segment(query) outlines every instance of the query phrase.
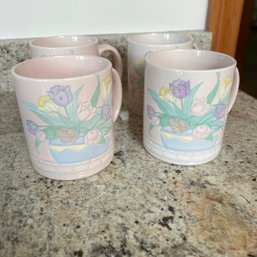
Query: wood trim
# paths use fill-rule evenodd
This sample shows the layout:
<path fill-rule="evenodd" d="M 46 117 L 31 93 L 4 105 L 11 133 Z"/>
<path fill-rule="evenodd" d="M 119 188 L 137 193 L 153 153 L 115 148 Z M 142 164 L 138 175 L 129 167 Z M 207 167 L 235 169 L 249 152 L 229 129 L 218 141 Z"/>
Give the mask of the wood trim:
<path fill-rule="evenodd" d="M 242 13 L 244 2 L 244 0 L 209 0 L 208 12 L 207 21 L 207 29 L 213 33 L 212 42 L 212 50 L 222 52 L 230 55 L 235 56 L 240 25 Z"/>
<path fill-rule="evenodd" d="M 244 5 L 243 10 L 241 21 L 237 46 L 235 57 L 237 61 L 237 66 L 240 72 L 243 72 L 243 69 L 246 56 L 247 52 L 247 49 L 251 32 L 251 28 L 253 20 L 254 12 L 255 0 L 246 0 L 248 1 L 244 1 Z"/>

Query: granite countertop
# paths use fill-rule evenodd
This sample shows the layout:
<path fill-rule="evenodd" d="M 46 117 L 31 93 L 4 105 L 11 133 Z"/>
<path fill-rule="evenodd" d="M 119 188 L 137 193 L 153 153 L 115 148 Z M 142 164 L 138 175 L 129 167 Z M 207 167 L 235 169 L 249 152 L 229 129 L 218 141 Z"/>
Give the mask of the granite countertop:
<path fill-rule="evenodd" d="M 42 177 L 33 170 L 27 151 L 21 125 L 14 91 L 10 81 L 9 71 L 11 66 L 28 55 L 27 42 L 13 41 L 0 44 L 1 57 L 0 94 L 0 256 L 7 257 L 11 256 L 40 257 L 51 256 L 60 257 L 71 256 L 110 257 L 128 256 L 197 257 L 227 256 L 250 257 L 257 256 L 257 108 L 257 100 L 240 91 L 234 107 L 230 113 L 227 123 L 222 151 L 216 159 L 204 165 L 187 167 L 168 164 L 158 160 L 147 153 L 142 144 L 142 119 L 127 111 L 126 84 L 124 80 L 124 99 L 121 113 L 115 125 L 116 142 L 114 159 L 105 170 L 91 177 L 74 181 L 57 181 Z M 120 50 L 125 48 L 122 42 Z"/>

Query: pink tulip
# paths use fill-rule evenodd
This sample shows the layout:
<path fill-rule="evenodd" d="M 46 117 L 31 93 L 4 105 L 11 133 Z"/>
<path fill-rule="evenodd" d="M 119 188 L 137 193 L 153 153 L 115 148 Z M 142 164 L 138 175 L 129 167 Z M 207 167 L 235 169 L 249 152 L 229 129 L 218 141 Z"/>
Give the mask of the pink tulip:
<path fill-rule="evenodd" d="M 193 131 L 193 137 L 197 139 L 203 139 L 207 138 L 210 132 L 211 132 L 210 128 L 206 125 L 201 125 L 196 127 L 195 127 Z"/>
<path fill-rule="evenodd" d="M 193 102 L 191 106 L 191 112 L 192 114 L 197 116 L 201 116 L 208 112 L 210 108 L 210 107 L 207 103 L 206 97 L 205 99 L 204 97 L 200 99 L 196 98 Z"/>
<path fill-rule="evenodd" d="M 83 103 L 79 103 L 77 110 L 77 114 L 79 119 L 82 120 L 88 120 L 92 118 L 95 114 L 96 112 L 96 108 L 93 108 L 90 102 L 85 102 Z"/>
<path fill-rule="evenodd" d="M 84 139 L 84 142 L 86 145 L 97 144 L 101 137 L 101 131 L 97 129 L 96 129 L 89 131 L 86 135 Z"/>

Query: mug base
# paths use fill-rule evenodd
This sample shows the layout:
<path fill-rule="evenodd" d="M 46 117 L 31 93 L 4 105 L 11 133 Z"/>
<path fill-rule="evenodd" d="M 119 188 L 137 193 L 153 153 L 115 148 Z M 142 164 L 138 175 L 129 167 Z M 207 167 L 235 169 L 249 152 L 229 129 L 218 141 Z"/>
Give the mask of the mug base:
<path fill-rule="evenodd" d="M 221 145 L 219 144 L 212 148 L 213 149 L 202 151 L 193 151 L 195 152 L 190 151 L 186 152 L 187 151 L 176 151 L 168 149 L 166 149 L 163 147 L 157 144 L 146 138 L 144 138 L 144 146 L 147 151 L 156 158 L 168 163 L 179 165 L 191 166 L 192 165 L 198 165 L 206 163 L 211 161 L 216 158 L 219 154 L 221 149 Z"/>
<path fill-rule="evenodd" d="M 58 180 L 74 180 L 83 178 L 91 176 L 101 171 L 109 165 L 113 158 L 114 150 L 114 146 L 111 146 L 105 153 L 93 159 L 86 161 L 78 163 L 66 164 L 61 164 L 46 162 L 39 159 L 35 157 L 31 157 L 32 164 L 34 169 L 41 175 L 48 178 Z"/>

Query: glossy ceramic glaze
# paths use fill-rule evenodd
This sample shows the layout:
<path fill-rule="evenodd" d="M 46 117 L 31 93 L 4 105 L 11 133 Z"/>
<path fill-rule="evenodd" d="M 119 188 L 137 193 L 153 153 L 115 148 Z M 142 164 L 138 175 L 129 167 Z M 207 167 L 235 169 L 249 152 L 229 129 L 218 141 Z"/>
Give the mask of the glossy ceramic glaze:
<path fill-rule="evenodd" d="M 12 70 L 13 79 L 22 122 L 31 160 L 35 170 L 44 176 L 55 179 L 64 180 L 78 179 L 92 175 L 102 170 L 109 164 L 113 157 L 114 143 L 113 123 L 116 119 L 120 110 L 122 95 L 121 82 L 118 73 L 112 67 L 110 61 L 97 56 L 56 56 L 31 59 L 16 65 Z"/>
<path fill-rule="evenodd" d="M 207 162 L 215 158 L 219 153 L 221 149 L 227 116 L 234 103 L 238 91 L 239 81 L 239 74 L 236 68 L 236 62 L 232 57 L 216 52 L 201 50 L 185 49 L 187 50 L 164 50 L 155 52 L 150 54 L 146 57 L 145 80 L 144 115 L 144 146 L 151 154 L 160 159 L 171 163 L 185 165 L 194 165 Z"/>
<path fill-rule="evenodd" d="M 122 77 L 123 69 L 122 60 L 120 55 L 116 48 L 112 47 L 111 45 L 105 44 L 98 44 L 98 40 L 94 37 L 84 36 L 58 36 L 54 37 L 48 37 L 44 38 L 36 39 L 30 42 L 30 49 L 32 58 L 47 56 L 51 56 L 76 55 L 97 55 L 101 56 L 104 51 L 109 51 L 113 54 L 114 62 L 114 67 L 118 72 L 121 78 Z"/>
<path fill-rule="evenodd" d="M 178 33 L 153 33 L 149 34 L 141 34 L 130 36 L 128 39 L 128 92 L 129 106 L 130 110 L 139 115 L 143 115 L 143 106 L 144 84 L 144 73 L 145 59 L 148 54 L 154 51 L 162 49 L 185 49 L 193 47 L 193 40 L 191 36 L 186 35 Z"/>

